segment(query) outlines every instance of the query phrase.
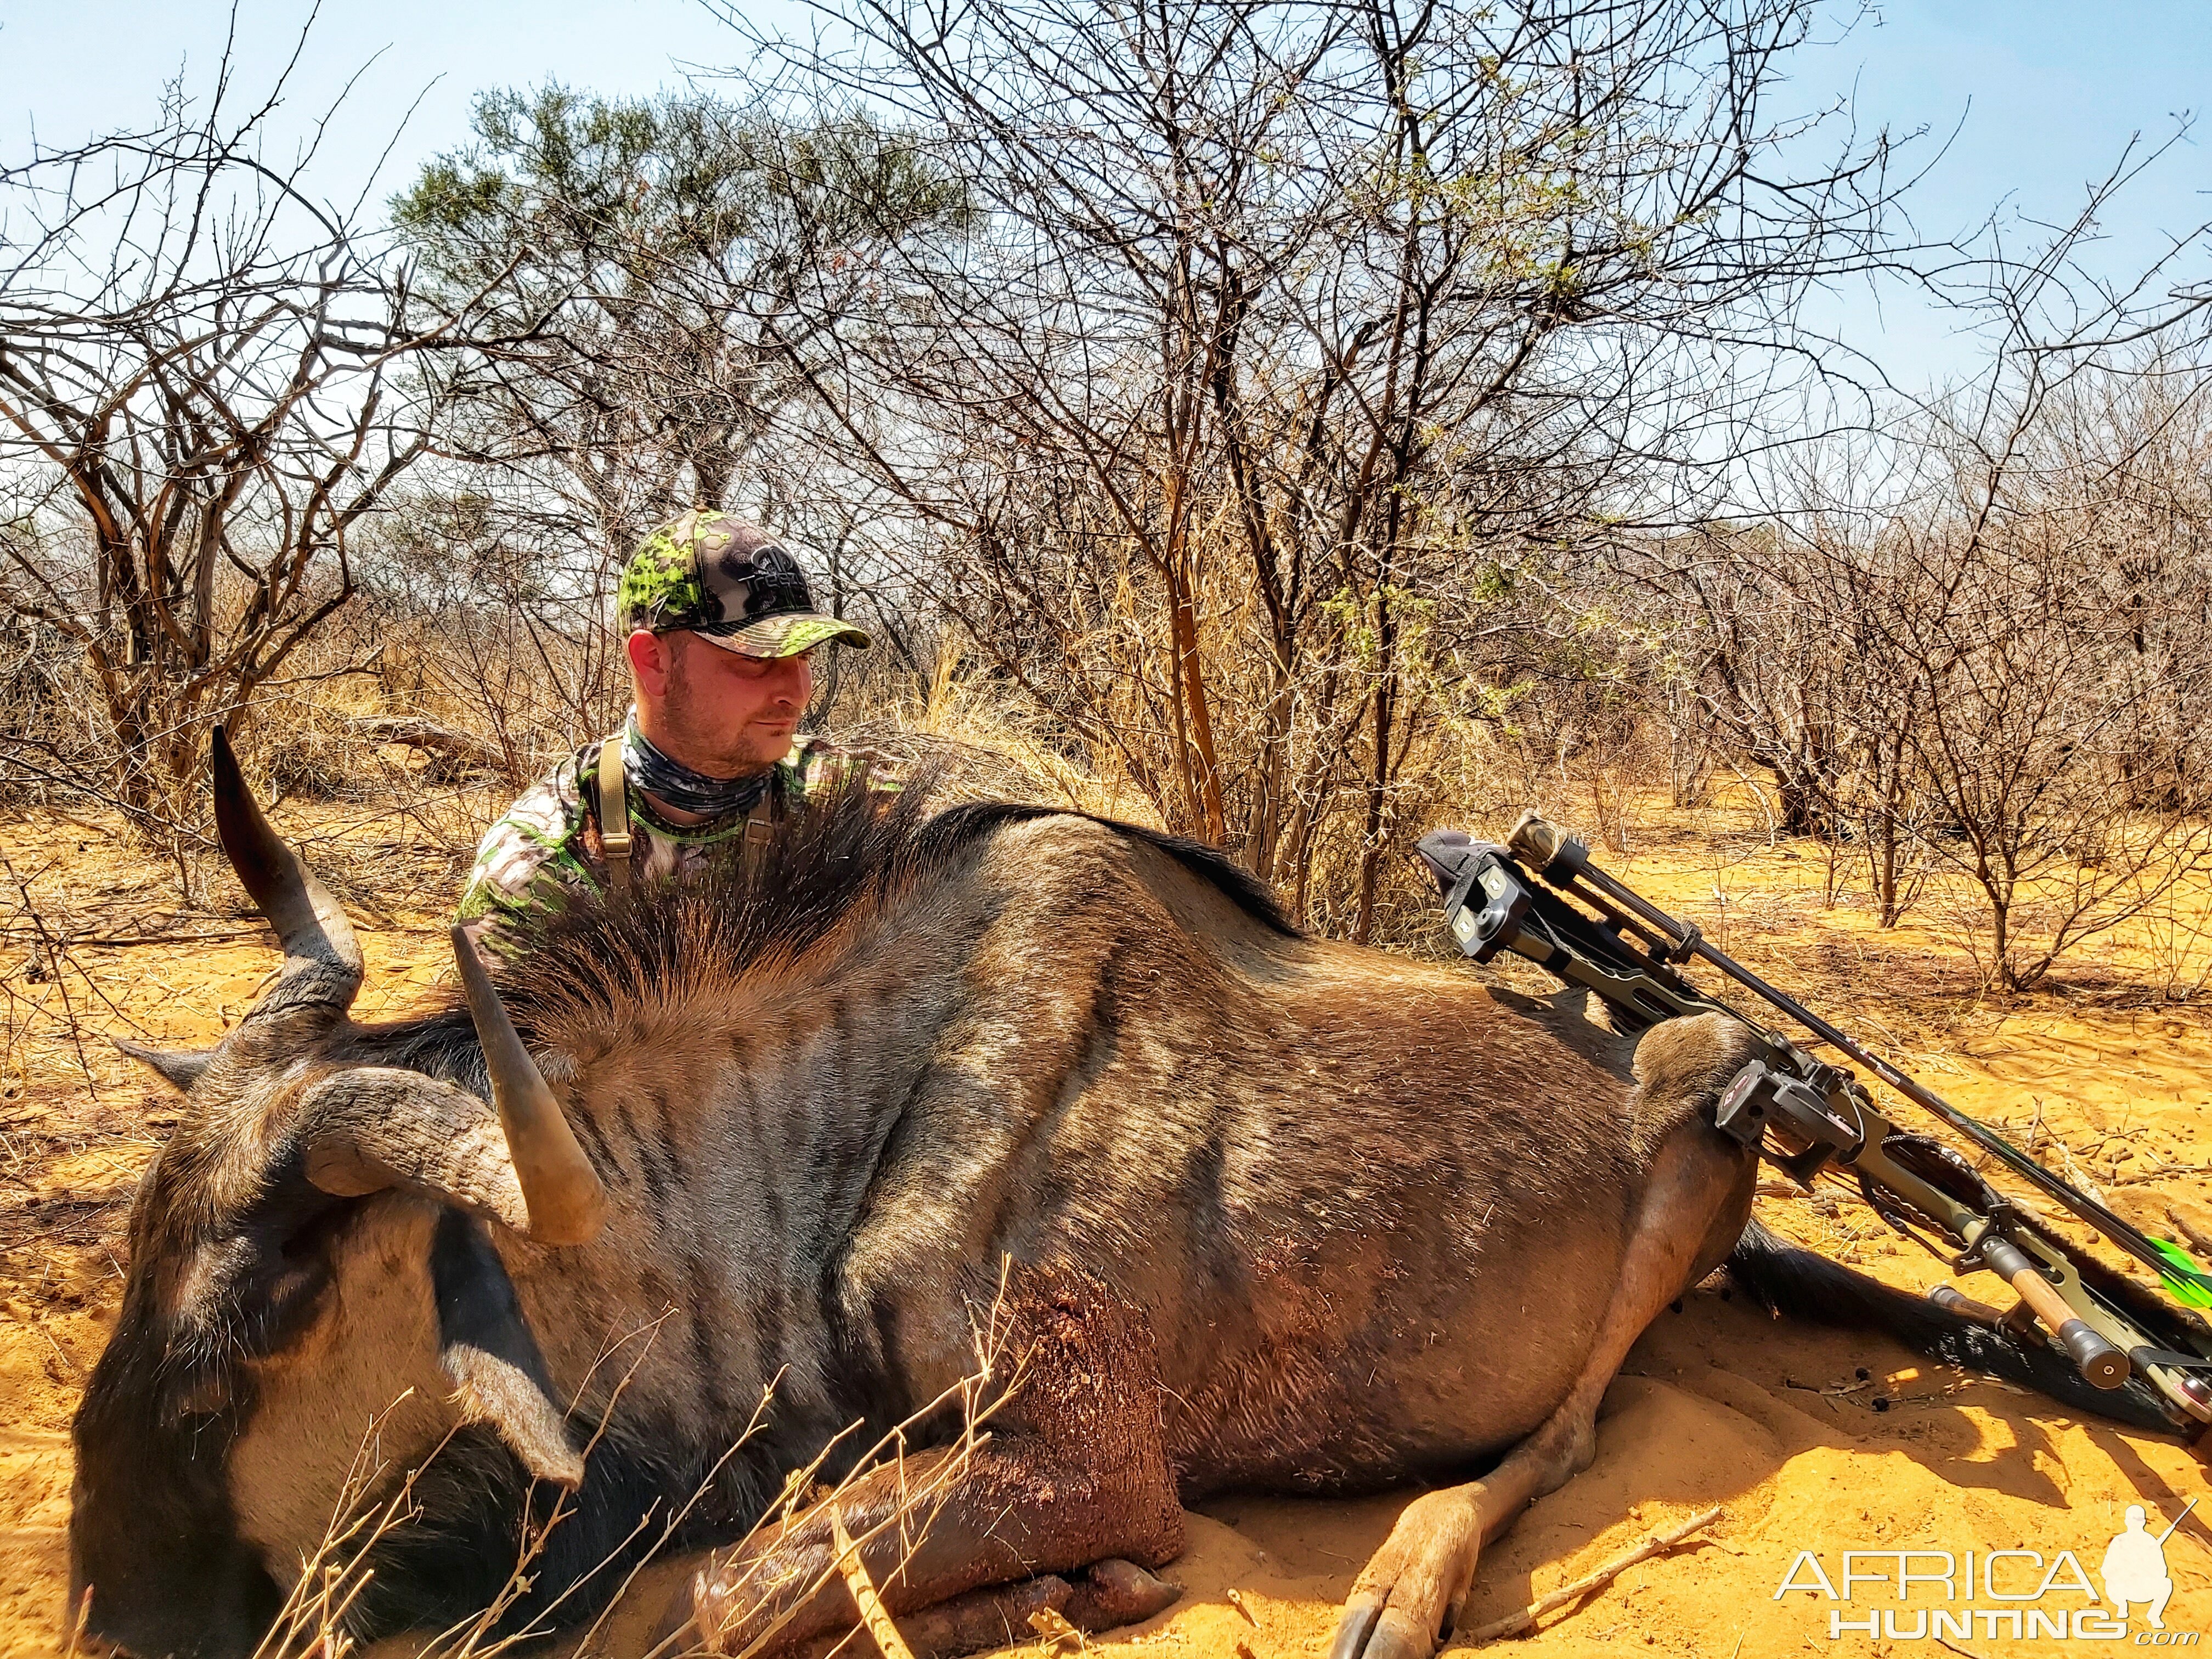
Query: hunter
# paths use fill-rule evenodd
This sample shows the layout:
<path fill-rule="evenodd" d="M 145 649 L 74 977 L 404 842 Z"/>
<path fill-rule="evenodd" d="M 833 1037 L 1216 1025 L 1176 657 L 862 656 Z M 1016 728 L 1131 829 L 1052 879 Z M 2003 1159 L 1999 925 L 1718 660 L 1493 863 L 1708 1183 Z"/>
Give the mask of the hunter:
<path fill-rule="evenodd" d="M 476 942 L 499 949 L 517 921 L 562 906 L 569 896 L 650 882 L 731 854 L 765 835 L 773 817 L 819 783 L 880 759 L 797 731 L 812 694 L 811 652 L 829 641 L 866 649 L 870 636 L 841 618 L 817 611 L 805 574 L 790 553 L 762 530 L 727 514 L 700 508 L 648 534 L 626 568 L 619 586 L 617 618 L 633 680 L 635 701 L 621 730 L 576 752 L 516 802 L 483 837 L 457 915 Z"/>

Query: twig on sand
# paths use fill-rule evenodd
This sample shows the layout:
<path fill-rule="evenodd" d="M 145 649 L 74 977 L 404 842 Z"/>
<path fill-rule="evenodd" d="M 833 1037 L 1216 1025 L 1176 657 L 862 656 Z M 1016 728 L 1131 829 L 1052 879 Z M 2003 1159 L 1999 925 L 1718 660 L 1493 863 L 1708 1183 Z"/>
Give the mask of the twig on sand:
<path fill-rule="evenodd" d="M 1516 1635 L 1533 1626 L 1540 1617 L 1608 1584 L 1628 1568 L 1676 1546 L 1717 1519 L 1723 1513 L 1720 1506 L 1712 1506 L 1661 1533 L 1655 1534 L 1585 1577 L 1552 1591 L 1519 1612 L 1474 1630 L 1462 1640 L 1479 1644 Z"/>
<path fill-rule="evenodd" d="M 915 1659 L 885 1607 L 834 1502 L 830 1509 L 833 1545 L 838 1554 L 839 1565 L 864 1625 L 876 1643 L 883 1659 Z"/>
<path fill-rule="evenodd" d="M 226 940 L 267 932 L 266 923 L 257 923 L 184 933 L 131 934 L 58 936 L 64 948 L 93 947 L 112 948 Z M 27 938 L 42 939 L 47 936 L 39 928 L 0 928 L 0 937 L 10 939 Z"/>
<path fill-rule="evenodd" d="M 2142 1172 L 2116 1176 L 2106 1184 L 2111 1187 L 2124 1187 L 2165 1180 L 2212 1175 L 2212 1164 L 2165 1164 L 2157 1165 Z M 2212 1245 L 2198 1244 L 2197 1249 L 2209 1249 Z"/>
<path fill-rule="evenodd" d="M 34 1314 L 17 1303 L 10 1301 L 4 1304 L 4 1310 L 19 1322 L 41 1337 L 52 1350 L 72 1376 L 82 1376 L 82 1373 L 78 1364 L 45 1328 L 44 1322 Z"/>

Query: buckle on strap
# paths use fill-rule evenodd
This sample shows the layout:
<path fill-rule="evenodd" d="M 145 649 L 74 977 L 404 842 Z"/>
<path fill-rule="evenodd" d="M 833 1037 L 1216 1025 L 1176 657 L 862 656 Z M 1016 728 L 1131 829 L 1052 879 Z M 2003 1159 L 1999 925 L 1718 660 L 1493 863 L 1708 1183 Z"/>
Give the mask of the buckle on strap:
<path fill-rule="evenodd" d="M 620 735 L 602 743 L 597 766 L 599 796 L 600 837 L 614 891 L 626 895 L 629 885 L 629 863 L 633 848 Z"/>

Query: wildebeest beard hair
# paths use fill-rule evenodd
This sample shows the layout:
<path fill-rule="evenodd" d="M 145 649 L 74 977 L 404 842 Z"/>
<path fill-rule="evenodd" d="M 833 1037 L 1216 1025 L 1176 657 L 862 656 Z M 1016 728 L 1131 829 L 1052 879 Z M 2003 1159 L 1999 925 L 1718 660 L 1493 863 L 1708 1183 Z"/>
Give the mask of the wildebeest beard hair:
<path fill-rule="evenodd" d="M 848 915 L 972 866 L 980 848 L 1003 828 L 1067 811 L 1043 805 L 974 801 L 933 810 L 943 778 L 933 772 L 885 792 L 860 776 L 812 793 L 748 854 L 622 895 L 581 896 L 505 936 L 509 955 L 494 969 L 503 1002 L 526 1039 L 607 1024 L 641 1006 L 772 973 L 824 940 Z M 779 1490 L 781 1474 L 816 1456 L 823 1425 L 779 1425 L 771 1418 L 741 1456 L 720 1462 L 726 1447 L 688 1446 L 650 1424 L 615 1424 L 591 1451 L 572 1511 L 545 1535 L 529 1590 L 498 1621 L 503 1632 L 522 1628 L 561 1596 L 558 1623 L 589 1615 L 618 1589 L 632 1562 L 652 1548 L 678 1551 L 728 1540 L 749 1529 Z M 379 1543 L 374 1576 L 347 1623 L 366 1636 L 452 1619 L 457 1609 L 489 1605 L 509 1577 L 525 1521 L 544 1522 L 559 1494 L 532 1481 L 515 1455 L 486 1427 L 462 1429 L 416 1480 L 414 1520 Z M 483 1091 L 483 1054 L 458 991 L 447 1006 L 412 1020 L 363 1030 L 361 1048 L 381 1063 L 410 1066 Z M 1298 936 L 1269 888 L 1216 849 L 1191 840 L 1090 814 L 1079 815 L 1172 858 L 1274 933 Z M 842 1422 L 869 1425 L 848 1441 L 855 1450 L 891 1424 L 900 1402 L 886 1379 L 870 1377 L 857 1341 L 835 1373 Z M 670 1516 L 703 1488 L 714 1479 L 687 1523 L 663 1540 Z M 577 1120 L 585 1141 L 605 1157 L 594 1125 Z"/>

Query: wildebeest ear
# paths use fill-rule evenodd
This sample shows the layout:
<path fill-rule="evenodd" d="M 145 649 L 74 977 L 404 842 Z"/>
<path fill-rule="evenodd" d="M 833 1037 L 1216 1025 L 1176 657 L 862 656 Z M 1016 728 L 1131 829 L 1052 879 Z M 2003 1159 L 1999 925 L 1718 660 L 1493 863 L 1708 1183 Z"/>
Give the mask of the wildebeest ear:
<path fill-rule="evenodd" d="M 541 1353 L 525 1322 L 513 1283 L 481 1222 L 450 1208 L 441 1215 L 433 1239 L 431 1273 L 440 1331 L 441 1360 L 466 1419 L 490 1424 L 532 1475 L 574 1489 L 583 1481 L 584 1462 L 569 1444 Z"/>
<path fill-rule="evenodd" d="M 173 1086 L 181 1091 L 189 1091 L 214 1058 L 216 1050 L 163 1050 L 118 1038 L 112 1041 L 120 1051 L 153 1069 Z"/>
<path fill-rule="evenodd" d="M 490 1105 L 453 1085 L 401 1067 L 357 1066 L 334 1073 L 307 1091 L 292 1126 L 310 1182 L 334 1196 L 359 1196 L 397 1188 L 453 1203 L 524 1231 L 529 1213 L 498 1118 Z"/>

